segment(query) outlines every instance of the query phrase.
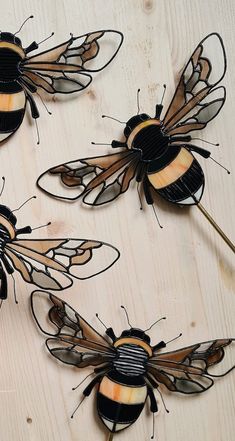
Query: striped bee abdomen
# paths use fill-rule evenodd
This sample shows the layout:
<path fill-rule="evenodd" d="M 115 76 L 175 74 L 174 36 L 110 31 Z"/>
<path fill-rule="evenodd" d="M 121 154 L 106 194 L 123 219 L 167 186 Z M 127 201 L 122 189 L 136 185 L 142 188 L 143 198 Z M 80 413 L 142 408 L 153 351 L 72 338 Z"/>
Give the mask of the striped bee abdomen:
<path fill-rule="evenodd" d="M 124 429 L 136 421 L 144 407 L 147 396 L 147 387 L 144 378 L 141 376 L 128 377 L 115 370 L 113 370 L 106 375 L 101 381 L 97 395 L 97 399 L 98 413 L 102 421 L 111 432 L 116 432 Z"/>
<path fill-rule="evenodd" d="M 23 90 L 16 92 L 12 92 L 7 94 L 1 92 L 1 83 L 0 86 L 0 142 L 2 141 L 14 133 L 21 124 L 24 116 L 25 110 L 26 99 L 25 94 Z"/>
<path fill-rule="evenodd" d="M 17 45 L 12 43 L 1 41 L 0 44 L 0 142 L 7 138 L 16 131 L 21 124 L 25 113 L 26 97 L 22 87 L 17 81 L 18 77 L 21 75 L 20 68 L 20 62 L 24 56 L 24 50 Z"/>
<path fill-rule="evenodd" d="M 148 174 L 148 178 L 154 189 L 166 200 L 173 203 L 178 203 L 182 205 L 188 205 L 195 204 L 195 201 L 192 197 L 193 194 L 199 202 L 201 198 L 204 188 L 204 175 L 201 166 L 191 153 L 186 148 L 181 148 L 175 159 L 159 171 Z"/>

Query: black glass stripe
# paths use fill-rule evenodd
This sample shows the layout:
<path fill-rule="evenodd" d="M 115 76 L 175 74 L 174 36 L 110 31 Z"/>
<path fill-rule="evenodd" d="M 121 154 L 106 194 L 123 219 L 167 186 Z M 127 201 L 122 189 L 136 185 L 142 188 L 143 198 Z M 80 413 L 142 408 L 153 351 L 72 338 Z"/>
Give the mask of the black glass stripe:
<path fill-rule="evenodd" d="M 6 93 L 10 94 L 19 92 L 23 90 L 22 86 L 16 81 L 2 82 L 0 80 L 0 94 L 2 93 Z"/>
<path fill-rule="evenodd" d="M 115 423 L 126 424 L 134 422 L 140 414 L 144 406 L 145 402 L 138 404 L 124 404 L 116 402 L 106 397 L 99 392 L 98 391 L 97 397 L 97 401 L 98 411 L 101 417 L 106 418 L 111 421 Z"/>
<path fill-rule="evenodd" d="M 19 109 L 21 110 L 12 111 L 6 112 L 8 111 L 0 111 L 0 133 L 9 133 L 17 129 L 20 125 L 23 119 L 25 111 L 24 109 Z"/>
<path fill-rule="evenodd" d="M 200 165 L 196 160 L 193 160 L 192 164 L 186 173 L 173 183 L 167 186 L 162 189 L 155 190 L 164 198 L 169 201 L 174 203 L 182 201 L 191 196 L 191 194 L 195 194 L 204 183 L 204 175 Z"/>
<path fill-rule="evenodd" d="M 128 377 L 125 375 L 116 370 L 112 370 L 106 375 L 108 378 L 116 383 L 126 386 L 130 387 L 143 386 L 146 384 L 144 379 L 143 376 L 135 376 L 131 377 L 131 376 Z"/>
<path fill-rule="evenodd" d="M 178 155 L 181 149 L 181 147 L 177 146 L 173 146 L 169 145 L 167 150 L 165 150 L 163 154 L 158 158 L 154 160 L 151 161 L 148 165 L 147 173 L 149 174 L 158 172 L 159 171 L 163 169 L 175 159 Z"/>

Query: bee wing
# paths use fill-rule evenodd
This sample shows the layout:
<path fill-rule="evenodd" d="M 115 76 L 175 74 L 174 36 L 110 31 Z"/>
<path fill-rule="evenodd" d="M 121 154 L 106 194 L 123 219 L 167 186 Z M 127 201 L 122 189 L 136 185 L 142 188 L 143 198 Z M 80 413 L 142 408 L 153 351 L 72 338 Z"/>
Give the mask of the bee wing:
<path fill-rule="evenodd" d="M 47 335 L 53 337 L 46 340 L 46 345 L 51 354 L 62 362 L 79 367 L 85 367 L 91 365 L 98 365 L 109 362 L 115 356 L 115 352 L 107 340 L 103 337 L 79 314 L 69 305 L 62 300 L 48 292 L 36 290 L 31 295 L 31 306 L 33 315 L 36 322 L 41 331 Z"/>
<path fill-rule="evenodd" d="M 51 354 L 53 356 L 60 361 L 66 364 L 72 365 L 77 367 L 82 368 L 90 366 L 95 366 L 104 365 L 112 361 L 115 355 L 107 352 L 99 351 L 99 348 L 95 349 L 85 349 L 82 347 L 75 346 L 74 344 L 69 342 L 63 341 L 63 339 L 52 338 L 46 340 L 46 345 L 48 350 Z"/>
<path fill-rule="evenodd" d="M 71 36 L 69 40 L 51 49 L 25 59 L 21 66 L 24 78 L 35 86 L 43 89 L 49 93 L 73 93 L 84 89 L 92 82 L 92 76 L 87 72 L 94 73 L 100 71 L 110 64 L 118 52 L 123 42 L 123 36 L 121 32 L 110 30 L 102 30 L 75 37 Z"/>
<path fill-rule="evenodd" d="M 224 87 L 215 87 L 224 77 L 226 70 L 226 56 L 223 42 L 219 34 L 213 32 L 203 39 L 196 48 L 185 67 L 181 76 L 173 98 L 163 119 L 164 131 L 169 135 L 187 133 L 193 130 L 199 130 L 205 127 L 207 123 L 213 119 L 219 112 L 225 102 L 226 92 Z"/>
<path fill-rule="evenodd" d="M 29 283 L 33 283 L 42 288 L 56 290 L 62 290 L 72 285 L 72 280 L 70 276 L 83 280 L 92 277 L 101 273 L 112 266 L 120 256 L 119 251 L 111 245 L 97 241 L 82 239 L 54 239 L 36 240 L 25 239 L 21 240 L 15 240 L 7 244 L 5 248 L 5 254 L 11 261 L 15 269 L 19 271 L 24 280 Z"/>
<path fill-rule="evenodd" d="M 156 383 L 165 385 L 167 389 L 173 392 L 178 392 L 186 394 L 201 393 L 213 386 L 214 382 L 213 378 L 220 377 L 228 374 L 235 366 L 231 361 L 231 354 L 225 354 L 224 348 L 229 346 L 235 339 L 218 339 L 197 344 L 171 352 L 163 353 L 159 355 L 155 354 L 150 359 L 148 365 L 148 372 L 150 376 Z M 209 372 L 209 368 L 222 363 L 223 368 L 227 365 L 225 371 L 218 373 L 213 373 Z"/>
<path fill-rule="evenodd" d="M 50 195 L 62 199 L 74 200 L 83 195 L 83 201 L 89 205 L 101 205 L 110 202 L 126 191 L 129 187 L 130 182 L 134 178 L 139 160 L 139 156 L 137 152 L 130 151 L 120 152 L 120 153 L 96 157 L 86 158 L 57 166 L 52 168 L 40 175 L 37 181 L 38 187 Z"/>

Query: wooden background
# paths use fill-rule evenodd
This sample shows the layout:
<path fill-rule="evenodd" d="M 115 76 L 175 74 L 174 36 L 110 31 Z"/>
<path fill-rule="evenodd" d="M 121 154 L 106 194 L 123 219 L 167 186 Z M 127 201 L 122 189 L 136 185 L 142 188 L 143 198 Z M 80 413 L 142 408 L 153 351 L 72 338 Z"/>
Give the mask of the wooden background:
<path fill-rule="evenodd" d="M 18 224 L 35 226 L 51 220 L 53 224 L 47 229 L 35 231 L 33 237 L 89 237 L 111 242 L 121 250 L 121 258 L 113 268 L 100 276 L 85 282 L 75 282 L 72 289 L 60 294 L 102 333 L 102 327 L 94 316 L 97 310 L 107 325 L 112 325 L 117 333 L 127 326 L 120 304 L 126 304 L 132 325 L 144 328 L 159 317 L 166 315 L 168 319 L 149 331 L 153 342 L 170 339 L 182 332 L 182 338 L 169 346 L 169 350 L 212 338 L 235 336 L 235 304 L 234 291 L 235 283 L 233 255 L 196 208 L 187 211 L 172 207 L 158 200 L 158 213 L 164 228 L 160 231 L 150 207 L 140 212 L 138 197 L 134 187 L 112 205 L 91 212 L 79 203 L 62 203 L 47 197 L 35 187 L 36 178 L 45 169 L 61 162 L 107 152 L 108 148 L 91 146 L 90 141 L 110 141 L 121 137 L 123 126 L 111 121 L 100 119 L 103 113 L 118 117 L 125 121 L 136 112 L 136 89 L 141 88 L 141 110 L 153 116 L 156 102 L 161 98 L 163 82 L 167 84 L 165 104 L 169 102 L 175 87 L 174 80 L 198 42 L 211 31 L 218 31 L 223 37 L 228 59 L 228 69 L 224 83 L 227 87 L 227 101 L 220 114 L 201 135 L 207 140 L 220 142 L 220 147 L 212 147 L 214 157 L 229 167 L 233 173 L 229 176 L 210 160 L 199 159 L 205 171 L 206 185 L 203 203 L 230 237 L 234 239 L 234 150 L 235 74 L 234 30 L 235 4 L 233 0 L 118 0 L 40 0 L 1 0 L 1 30 L 15 32 L 23 20 L 33 12 L 35 18 L 26 25 L 20 34 L 24 47 L 34 40 L 39 41 L 55 30 L 55 37 L 43 45 L 42 50 L 66 40 L 70 31 L 76 35 L 103 28 L 121 29 L 125 36 L 123 47 L 114 62 L 96 78 L 89 90 L 66 101 L 57 98 L 48 103 L 54 116 L 49 117 L 39 103 L 41 116 L 39 122 L 41 145 L 37 147 L 35 128 L 28 115 L 17 134 L 0 149 L 1 174 L 6 176 L 6 188 L 1 201 L 13 209 L 30 196 L 36 194 L 38 199 L 30 203 L 18 213 Z M 19 305 L 14 304 L 12 289 L 0 312 L 0 441 L 46 441 L 107 440 L 107 435 L 95 412 L 95 394 L 86 400 L 73 421 L 68 418 L 80 399 L 82 389 L 72 393 L 71 388 L 80 382 L 89 370 L 79 371 L 60 364 L 49 356 L 44 345 L 44 339 L 33 322 L 29 306 L 29 296 L 33 288 L 16 275 L 17 290 Z M 233 441 L 234 435 L 235 371 L 205 394 L 195 397 L 164 396 L 171 414 L 166 415 L 159 401 L 160 410 L 155 420 L 157 441 Z M 149 411 L 145 410 L 136 424 L 113 439 L 142 441 L 150 439 L 152 422 Z"/>

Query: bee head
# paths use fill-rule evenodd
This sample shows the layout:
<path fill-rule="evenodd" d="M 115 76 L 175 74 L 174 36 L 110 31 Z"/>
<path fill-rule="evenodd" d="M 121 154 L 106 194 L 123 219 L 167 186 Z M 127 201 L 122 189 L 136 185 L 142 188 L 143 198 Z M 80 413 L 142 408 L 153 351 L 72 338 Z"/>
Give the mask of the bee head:
<path fill-rule="evenodd" d="M 6 219 L 14 226 L 16 225 L 17 219 L 16 217 L 10 209 L 4 205 L 0 205 L 0 216 L 2 216 Z"/>
<path fill-rule="evenodd" d="M 149 115 L 145 114 L 139 114 L 134 116 L 127 121 L 126 126 L 124 130 L 124 135 L 125 135 L 127 139 L 131 133 L 134 129 L 136 127 L 141 123 L 150 119 L 152 118 Z"/>
<path fill-rule="evenodd" d="M 0 35 L 0 41 L 2 41 L 18 45 L 18 46 L 22 47 L 22 44 L 20 39 L 13 34 L 8 32 L 1 32 Z"/>
<path fill-rule="evenodd" d="M 136 338 L 145 342 L 150 345 L 150 341 L 151 341 L 149 336 L 142 330 L 137 328 L 131 328 L 127 330 L 125 330 L 123 331 L 120 338 L 122 338 L 131 337 Z"/>

